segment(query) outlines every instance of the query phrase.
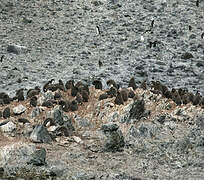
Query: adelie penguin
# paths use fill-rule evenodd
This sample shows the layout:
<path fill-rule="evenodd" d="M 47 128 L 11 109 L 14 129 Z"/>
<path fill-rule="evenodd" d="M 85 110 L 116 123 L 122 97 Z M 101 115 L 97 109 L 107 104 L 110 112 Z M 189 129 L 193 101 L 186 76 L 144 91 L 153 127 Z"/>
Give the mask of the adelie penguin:
<path fill-rule="evenodd" d="M 121 89 L 120 91 L 122 98 L 124 102 L 128 100 L 128 94 L 130 92 L 126 89 Z"/>
<path fill-rule="evenodd" d="M 100 69 L 103 65 L 102 61 L 99 60 L 98 63 Z"/>
<path fill-rule="evenodd" d="M 201 39 L 204 39 L 204 31 L 201 35 Z"/>
<path fill-rule="evenodd" d="M 111 86 L 111 85 L 118 89 L 119 89 L 119 85 L 117 85 L 115 81 L 111 79 L 112 80 L 109 80 L 105 83 L 109 86 Z"/>
<path fill-rule="evenodd" d="M 154 26 L 154 19 L 152 19 L 151 24 L 151 30 Z"/>
<path fill-rule="evenodd" d="M 70 105 L 70 109 L 71 111 L 75 111 L 78 110 L 78 104 L 76 100 L 73 100 Z"/>
<path fill-rule="evenodd" d="M 24 101 L 24 88 L 22 88 L 16 91 L 16 97 L 15 95 L 14 100 L 15 98 L 19 101 Z"/>
<path fill-rule="evenodd" d="M 95 86 L 95 89 L 101 89 L 102 91 L 102 82 L 99 80 L 94 80 L 92 84 Z"/>
<path fill-rule="evenodd" d="M 71 89 L 74 85 L 74 80 L 70 80 L 66 82 L 65 86 L 67 90 Z"/>
<path fill-rule="evenodd" d="M 124 104 L 124 101 L 120 92 L 118 92 L 116 97 L 114 101 L 115 104 L 119 105 Z"/>
<path fill-rule="evenodd" d="M 46 83 L 43 87 L 43 91 L 46 92 L 47 92 L 47 91 L 49 87 L 54 81 L 54 79 L 52 79 Z"/>
<path fill-rule="evenodd" d="M 199 7 L 200 0 L 196 0 L 196 6 Z"/>
<path fill-rule="evenodd" d="M 30 99 L 30 106 L 36 107 L 37 105 L 37 97 L 36 96 L 32 96 Z"/>
<path fill-rule="evenodd" d="M 29 89 L 27 92 L 27 98 L 30 98 L 34 96 L 39 95 L 40 91 L 40 89 L 37 85 L 34 89 Z"/>
<path fill-rule="evenodd" d="M 137 87 L 136 84 L 134 77 L 132 77 L 129 82 L 128 87 L 132 87 L 134 91 L 135 90 L 136 90 Z"/>
<path fill-rule="evenodd" d="M 5 56 L 3 54 L 0 59 L 0 63 L 1 61 L 2 63 Z"/>

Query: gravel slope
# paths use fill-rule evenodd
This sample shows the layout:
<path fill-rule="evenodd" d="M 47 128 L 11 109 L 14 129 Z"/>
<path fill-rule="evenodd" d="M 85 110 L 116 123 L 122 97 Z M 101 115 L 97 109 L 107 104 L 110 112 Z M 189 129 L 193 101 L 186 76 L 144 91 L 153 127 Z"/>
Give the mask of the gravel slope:
<path fill-rule="evenodd" d="M 132 75 L 139 82 L 145 79 L 152 80 L 152 78 L 160 80 L 170 87 L 186 87 L 192 91 L 200 90 L 204 94 L 204 77 L 203 73 L 204 61 L 204 39 L 201 39 L 201 35 L 204 31 L 204 1 L 200 1 L 200 6 L 196 7 L 195 0 L 185 0 L 181 1 L 173 0 L 167 3 L 163 0 L 140 0 L 136 1 L 130 0 L 125 1 L 117 0 L 115 2 L 100 0 L 102 1 L 80 0 L 76 1 L 58 0 L 39 0 L 31 1 L 21 0 L 17 1 L 4 0 L 0 5 L 0 55 L 5 55 L 0 67 L 0 91 L 7 91 L 13 93 L 15 89 L 22 87 L 28 88 L 42 84 L 49 79 L 53 78 L 66 81 L 73 78 L 77 80 L 82 79 L 89 83 L 95 78 L 100 78 L 105 80 L 113 78 L 125 86 Z M 13 44 L 27 47 L 26 51 L 21 51 L 17 54 L 8 52 L 7 48 L 9 44 Z M 182 59 L 182 55 L 186 52 L 191 53 L 194 58 L 186 59 Z M 145 33 L 146 30 L 150 29 L 152 18 L 155 20 L 154 26 L 151 32 Z M 158 41 L 157 46 L 149 48 L 149 41 Z M 99 68 L 97 63 L 100 59 L 103 63 L 103 67 Z M 97 35 L 97 25 L 102 33 Z M 189 24 L 193 28 L 189 32 Z M 141 42 L 141 36 L 145 38 Z"/>

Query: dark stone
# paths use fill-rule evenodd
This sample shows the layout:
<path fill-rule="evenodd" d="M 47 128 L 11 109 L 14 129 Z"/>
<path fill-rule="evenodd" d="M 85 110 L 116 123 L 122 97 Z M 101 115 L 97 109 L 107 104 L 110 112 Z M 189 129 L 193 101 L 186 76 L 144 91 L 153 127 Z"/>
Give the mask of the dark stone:
<path fill-rule="evenodd" d="M 103 145 L 103 151 L 108 152 L 114 152 L 121 151 L 125 144 L 123 135 L 117 124 L 114 124 L 110 123 L 112 124 L 107 124 L 103 125 L 101 129 L 106 137 L 106 138 Z"/>
<path fill-rule="evenodd" d="M 185 52 L 181 57 L 181 58 L 187 60 L 185 59 L 190 59 L 194 57 L 191 53 Z"/>
<path fill-rule="evenodd" d="M 94 87 L 95 85 L 95 89 L 101 89 L 102 91 L 102 82 L 100 80 L 96 80 L 94 81 L 93 82 Z"/>
<path fill-rule="evenodd" d="M 129 113 L 129 118 L 132 119 L 140 119 L 142 116 L 145 110 L 145 106 L 144 108 L 145 103 L 143 99 L 139 99 L 137 100 L 133 103 Z"/>
<path fill-rule="evenodd" d="M 132 87 L 134 91 L 135 90 L 136 90 L 137 87 L 136 84 L 134 77 L 132 77 L 129 82 L 128 87 Z"/>
<path fill-rule="evenodd" d="M 119 127 L 117 124 L 113 123 L 110 123 L 102 125 L 101 130 L 104 132 L 108 131 L 112 132 L 113 131 L 117 131 Z"/>
<path fill-rule="evenodd" d="M 30 137 L 33 142 L 42 143 L 50 143 L 52 140 L 52 138 L 51 138 L 49 133 L 46 128 L 42 125 L 36 125 L 30 136 Z"/>
<path fill-rule="evenodd" d="M 22 124 L 29 123 L 30 123 L 28 119 L 24 118 L 19 118 L 18 121 L 20 123 L 24 123 Z"/>
<path fill-rule="evenodd" d="M 101 94 L 99 97 L 99 101 L 105 99 L 107 99 L 109 97 L 107 93 L 103 93 L 105 94 Z"/>
<path fill-rule="evenodd" d="M 6 119 L 10 117 L 10 108 L 8 107 L 6 107 L 3 112 L 3 118 Z"/>
<path fill-rule="evenodd" d="M 31 157 L 30 161 L 27 162 L 27 164 L 29 164 L 37 166 L 42 166 L 47 165 L 46 160 L 45 162 L 46 158 L 46 152 L 45 148 L 41 148 L 37 150 L 31 155 Z"/>
<path fill-rule="evenodd" d="M 53 102 L 50 100 L 48 100 L 44 102 L 43 101 L 42 106 L 50 108 L 51 107 L 53 107 Z"/>
<path fill-rule="evenodd" d="M 37 105 L 37 97 L 36 96 L 32 96 L 30 100 L 30 104 L 31 106 L 36 107 Z"/>
<path fill-rule="evenodd" d="M 120 92 L 119 91 L 114 101 L 115 104 L 120 105 L 124 103 L 122 96 Z"/>
<path fill-rule="evenodd" d="M 166 117 L 166 115 L 160 115 L 157 120 L 160 124 L 164 124 Z"/>

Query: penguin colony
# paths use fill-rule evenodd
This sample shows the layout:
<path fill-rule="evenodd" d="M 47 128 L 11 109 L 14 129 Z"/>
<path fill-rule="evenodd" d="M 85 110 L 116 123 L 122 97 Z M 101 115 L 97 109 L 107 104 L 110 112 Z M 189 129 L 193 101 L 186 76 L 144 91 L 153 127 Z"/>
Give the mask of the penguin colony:
<path fill-rule="evenodd" d="M 129 81 L 128 88 L 120 88 L 118 84 L 112 79 L 106 82 L 109 88 L 104 91 L 99 97 L 99 101 L 109 98 L 114 98 L 114 103 L 117 105 L 122 105 L 130 98 L 137 99 L 137 98 L 134 92 L 137 88 L 141 88 L 145 90 L 149 89 L 152 93 L 157 94 L 161 94 L 165 98 L 172 99 L 177 106 L 184 104 L 192 103 L 194 105 L 200 106 L 204 109 L 204 98 L 198 91 L 194 94 L 186 89 L 181 88 L 177 89 L 174 88 L 170 89 L 158 81 L 153 81 L 148 84 L 144 80 L 138 87 L 133 76 Z M 80 81 L 76 83 L 72 80 L 67 81 L 65 85 L 62 80 L 59 80 L 58 83 L 54 83 L 54 79 L 52 79 L 45 84 L 42 89 L 45 94 L 48 90 L 54 93 L 54 99 L 45 101 L 41 105 L 50 109 L 56 105 L 60 105 L 63 111 L 66 112 L 73 111 L 77 111 L 79 106 L 89 101 L 90 92 L 88 86 Z M 26 100 L 30 101 L 30 107 L 36 107 L 38 104 L 38 96 L 41 92 L 40 88 L 37 85 L 34 89 L 28 89 L 26 99 L 24 96 L 24 89 L 22 88 L 16 91 L 16 95 L 12 98 L 5 92 L 0 92 L 0 106 L 7 106 L 3 111 L 0 111 L 0 118 L 8 119 L 11 115 L 10 108 L 6 105 L 16 101 L 18 102 Z M 96 89 L 101 90 L 103 89 L 102 83 L 99 79 L 92 82 L 92 83 Z M 72 98 L 69 99 L 63 98 L 62 93 L 69 93 Z M 18 120 L 24 122 L 24 119 L 20 119 Z"/>

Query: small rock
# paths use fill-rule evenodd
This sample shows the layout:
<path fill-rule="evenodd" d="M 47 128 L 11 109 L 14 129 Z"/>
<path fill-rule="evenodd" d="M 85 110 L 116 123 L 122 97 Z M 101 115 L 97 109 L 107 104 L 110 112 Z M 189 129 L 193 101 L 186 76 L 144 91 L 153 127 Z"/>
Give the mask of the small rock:
<path fill-rule="evenodd" d="M 21 105 L 19 105 L 14 108 L 13 107 L 13 111 L 15 115 L 19 115 L 25 112 L 27 108 L 24 106 L 20 104 Z"/>
<path fill-rule="evenodd" d="M 131 107 L 129 114 L 130 112 L 129 118 L 132 119 L 140 119 L 142 116 L 145 110 L 145 106 L 144 108 L 145 103 L 143 99 L 140 99 L 136 100 L 132 105 L 132 109 Z"/>
<path fill-rule="evenodd" d="M 17 126 L 16 128 L 16 124 L 15 124 L 11 121 L 10 121 L 4 125 L 3 124 L 0 128 L 2 132 L 7 133 L 12 133 L 15 129 L 16 131 Z"/>
<path fill-rule="evenodd" d="M 52 140 L 50 136 L 48 131 L 47 130 L 43 125 L 36 125 L 36 126 L 30 136 L 30 137 L 33 142 L 44 143 L 50 143 Z"/>
<path fill-rule="evenodd" d="M 26 53 L 28 51 L 27 47 L 13 44 L 12 45 L 8 45 L 7 50 L 8 53 L 13 53 L 17 55 L 22 53 Z"/>
<path fill-rule="evenodd" d="M 10 108 L 8 107 L 6 107 L 3 112 L 3 118 L 6 119 L 10 117 Z"/>
<path fill-rule="evenodd" d="M 63 113 L 60 109 L 60 106 L 56 106 L 52 111 L 48 112 L 48 115 L 46 115 L 50 118 L 54 119 L 55 124 L 58 125 L 63 125 L 64 122 L 63 117 Z"/>
<path fill-rule="evenodd" d="M 187 60 L 185 59 L 190 59 L 194 57 L 191 53 L 185 52 L 187 53 L 184 53 L 181 57 L 181 58 Z"/>
<path fill-rule="evenodd" d="M 29 160 L 27 163 L 27 164 L 31 164 L 36 166 L 40 166 L 47 165 L 46 161 L 45 163 L 46 157 L 46 152 L 45 148 L 40 148 L 40 149 L 35 151 L 31 156 L 30 162 Z"/>
<path fill-rule="evenodd" d="M 103 132 L 106 138 L 105 139 L 102 143 L 103 145 L 103 150 L 107 152 L 112 152 L 121 151 L 125 144 L 123 135 L 117 124 L 109 123 L 111 124 L 106 124 L 101 127 L 101 129 Z"/>

